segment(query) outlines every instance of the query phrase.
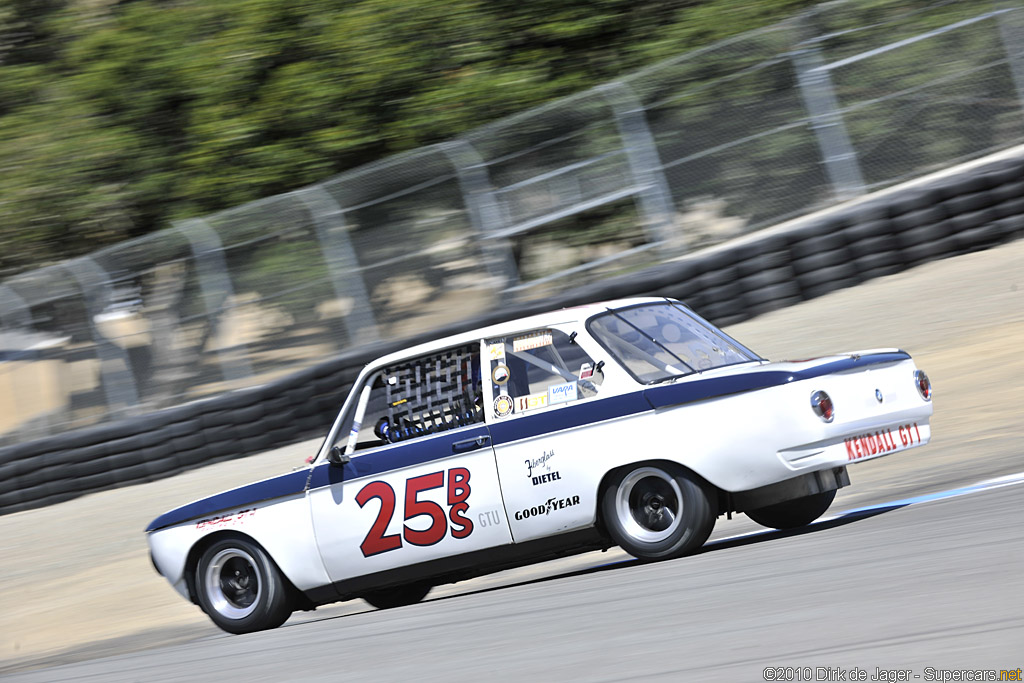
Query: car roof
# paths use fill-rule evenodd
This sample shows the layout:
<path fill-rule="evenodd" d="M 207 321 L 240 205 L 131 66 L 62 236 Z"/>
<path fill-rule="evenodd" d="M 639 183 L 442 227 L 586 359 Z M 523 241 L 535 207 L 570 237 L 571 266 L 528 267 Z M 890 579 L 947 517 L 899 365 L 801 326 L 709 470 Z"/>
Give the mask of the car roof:
<path fill-rule="evenodd" d="M 633 305 L 666 302 L 666 297 L 636 297 L 598 302 L 550 311 L 475 329 L 412 346 L 376 359 L 371 365 L 387 365 L 437 350 L 477 342 L 482 338 L 499 337 L 529 329 L 539 328 L 585 320 L 596 314 L 601 313 L 613 308 L 621 308 Z"/>

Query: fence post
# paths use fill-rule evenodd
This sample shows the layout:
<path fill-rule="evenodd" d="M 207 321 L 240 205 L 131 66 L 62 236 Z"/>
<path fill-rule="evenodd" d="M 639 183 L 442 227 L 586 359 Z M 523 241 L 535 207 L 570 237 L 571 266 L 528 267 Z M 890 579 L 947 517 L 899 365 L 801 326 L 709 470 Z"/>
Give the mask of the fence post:
<path fill-rule="evenodd" d="M 126 351 L 104 335 L 97 327 L 96 317 L 103 312 L 112 301 L 110 280 L 105 270 L 89 257 L 81 257 L 62 263 L 62 267 L 70 273 L 78 284 L 83 296 L 89 328 L 96 346 L 96 351 L 100 364 L 100 373 L 108 407 L 108 416 L 117 416 L 138 405 L 139 399 L 133 371 Z"/>
<path fill-rule="evenodd" d="M 31 314 L 25 301 L 9 287 L 5 285 L 0 285 L 0 327 L 10 329 L 31 327 Z"/>
<path fill-rule="evenodd" d="M 796 71 L 800 92 L 818 142 L 826 170 L 836 199 L 843 200 L 865 193 L 865 187 L 854 148 L 849 138 L 835 93 L 828 67 L 816 42 L 807 41 L 790 53 Z"/>
<path fill-rule="evenodd" d="M 502 290 L 512 287 L 518 283 L 518 270 L 507 240 L 494 238 L 489 235 L 505 227 L 485 163 L 471 143 L 464 139 L 456 139 L 440 143 L 439 148 L 453 164 L 471 223 L 476 231 L 478 248 L 483 255 L 488 271 L 499 280 L 497 289 Z"/>
<path fill-rule="evenodd" d="M 201 218 L 173 222 L 173 227 L 179 230 L 189 242 L 195 258 L 197 272 L 212 336 L 220 325 L 219 321 L 221 313 L 232 306 L 229 301 L 234 294 L 223 253 L 223 246 L 217 233 Z M 242 380 L 253 375 L 245 343 L 238 345 L 238 358 L 232 360 L 223 348 L 218 348 L 218 357 L 224 379 L 228 381 Z"/>
<path fill-rule="evenodd" d="M 332 196 L 319 185 L 299 190 L 295 193 L 299 200 L 307 206 L 313 220 L 335 294 L 338 299 L 352 298 L 354 303 L 351 311 L 345 315 L 345 324 L 351 344 L 369 343 L 380 338 L 367 290 L 361 274 L 357 255 L 350 240 L 343 209 Z"/>
<path fill-rule="evenodd" d="M 997 19 L 1002 44 L 1008 59 L 1012 79 L 1018 96 L 1019 103 L 1024 109 L 1024 10 L 1005 0 L 997 0 L 996 4 L 997 8 L 1005 10 L 998 14 Z"/>
<path fill-rule="evenodd" d="M 617 129 L 622 140 L 633 180 L 641 189 L 639 197 L 640 210 L 644 218 L 644 226 L 650 240 L 668 247 L 670 243 L 675 208 L 654 138 L 647 123 L 643 105 L 629 86 L 620 81 L 599 85 L 597 89 L 612 108 Z M 675 252 L 685 251 L 683 239 L 671 245 Z"/>

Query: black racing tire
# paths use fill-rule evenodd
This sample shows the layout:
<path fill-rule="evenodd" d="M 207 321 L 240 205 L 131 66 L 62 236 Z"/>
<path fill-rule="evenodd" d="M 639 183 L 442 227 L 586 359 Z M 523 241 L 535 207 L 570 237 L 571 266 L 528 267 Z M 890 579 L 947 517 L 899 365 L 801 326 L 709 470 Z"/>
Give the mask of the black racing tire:
<path fill-rule="evenodd" d="M 955 216 L 974 212 L 985 209 L 998 202 L 998 199 L 988 191 L 983 190 L 978 192 L 966 193 L 946 199 L 942 204 L 950 216 Z"/>
<path fill-rule="evenodd" d="M 791 529 L 806 526 L 819 518 L 828 510 L 836 495 L 837 490 L 831 490 L 779 503 L 754 510 L 746 511 L 747 516 L 760 525 L 775 529 Z"/>
<path fill-rule="evenodd" d="M 426 583 L 414 583 L 367 592 L 361 597 L 372 606 L 378 609 L 390 609 L 418 603 L 423 600 L 432 588 L 432 584 Z"/>
<path fill-rule="evenodd" d="M 602 517 L 605 529 L 613 541 L 629 554 L 643 561 L 654 561 L 676 558 L 695 552 L 704 544 L 714 527 L 716 512 L 711 502 L 713 495 L 707 486 L 678 467 L 662 464 L 641 463 L 621 469 L 612 477 L 603 491 L 601 499 Z"/>
<path fill-rule="evenodd" d="M 851 254 L 848 248 L 844 247 L 843 249 L 839 249 L 817 253 L 795 260 L 792 264 L 793 271 L 798 278 L 804 278 L 814 273 L 836 267 L 845 267 L 851 258 Z"/>
<path fill-rule="evenodd" d="M 228 633 L 241 634 L 276 628 L 284 623 L 294 610 L 290 587 L 271 558 L 260 546 L 244 538 L 233 537 L 216 541 L 201 554 L 196 571 L 196 590 L 200 606 L 216 625 Z"/>

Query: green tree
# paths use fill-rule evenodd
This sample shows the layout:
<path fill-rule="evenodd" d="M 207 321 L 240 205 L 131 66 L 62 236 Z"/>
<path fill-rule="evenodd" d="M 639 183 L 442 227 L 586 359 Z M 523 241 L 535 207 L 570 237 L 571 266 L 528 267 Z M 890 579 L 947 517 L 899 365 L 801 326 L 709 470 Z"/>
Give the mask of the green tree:
<path fill-rule="evenodd" d="M 810 0 L 558 0 L 309 0 L 285 3 L 278 0 L 0 0 L 0 275 L 85 252 L 100 246 L 165 227 L 174 219 L 201 215 L 290 190 L 394 153 L 451 138 L 490 121 L 587 88 L 650 63 L 780 19 L 810 5 Z M 725 58 L 703 66 L 709 75 L 727 66 Z"/>

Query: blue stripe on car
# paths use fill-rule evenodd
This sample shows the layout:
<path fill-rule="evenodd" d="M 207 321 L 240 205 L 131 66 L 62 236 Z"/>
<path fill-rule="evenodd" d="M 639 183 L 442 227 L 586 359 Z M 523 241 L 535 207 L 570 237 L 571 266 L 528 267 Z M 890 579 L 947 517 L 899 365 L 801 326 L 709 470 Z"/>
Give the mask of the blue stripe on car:
<path fill-rule="evenodd" d="M 453 456 L 451 443 L 490 434 L 493 445 L 497 446 L 545 434 L 657 409 L 712 399 L 733 394 L 754 391 L 876 365 L 899 362 L 910 358 L 909 354 L 899 351 L 847 357 L 823 364 L 791 372 L 771 370 L 652 386 L 638 392 L 580 403 L 492 424 L 489 428 L 483 425 L 397 444 L 363 456 L 358 456 L 342 467 L 322 463 L 314 468 L 311 475 L 308 470 L 291 473 L 212 496 L 171 511 L 156 519 L 146 530 L 152 531 L 224 510 L 299 493 L 307 487 L 314 489 L 346 481 L 382 475 L 388 472 Z"/>
<path fill-rule="evenodd" d="M 852 356 L 794 372 L 786 372 L 774 370 L 744 374 L 709 378 L 693 382 L 682 382 L 647 389 L 644 394 L 654 408 L 662 408 L 783 385 L 791 382 L 812 379 L 832 374 L 861 369 L 868 366 L 898 362 L 910 359 L 909 354 L 900 351 L 869 354 L 865 356 Z"/>
<path fill-rule="evenodd" d="M 350 462 L 341 467 L 324 463 L 314 468 L 310 482 L 309 488 L 313 489 L 355 479 L 372 477 L 406 467 L 422 464 L 454 456 L 451 444 L 456 441 L 470 440 L 480 436 L 488 436 L 488 429 L 483 423 L 475 427 L 436 434 L 429 437 L 416 439 L 406 444 L 398 443 L 365 456 L 356 455 Z"/>
<path fill-rule="evenodd" d="M 492 424 L 490 431 L 495 446 L 541 435 L 656 409 L 713 399 L 733 394 L 749 392 L 879 364 L 898 362 L 911 358 L 904 352 L 887 352 L 854 357 L 849 357 L 794 372 L 766 371 L 702 379 L 649 387 L 640 392 L 591 401 Z"/>
<path fill-rule="evenodd" d="M 227 509 L 236 508 L 268 500 L 301 493 L 305 491 L 309 474 L 309 470 L 303 469 L 237 488 L 196 501 L 170 511 L 155 519 L 147 528 L 147 532 L 174 525 L 192 519 L 208 516 Z"/>

